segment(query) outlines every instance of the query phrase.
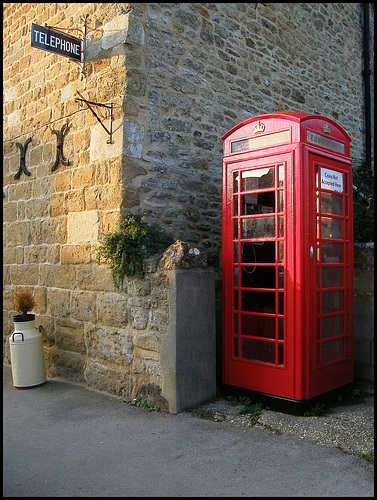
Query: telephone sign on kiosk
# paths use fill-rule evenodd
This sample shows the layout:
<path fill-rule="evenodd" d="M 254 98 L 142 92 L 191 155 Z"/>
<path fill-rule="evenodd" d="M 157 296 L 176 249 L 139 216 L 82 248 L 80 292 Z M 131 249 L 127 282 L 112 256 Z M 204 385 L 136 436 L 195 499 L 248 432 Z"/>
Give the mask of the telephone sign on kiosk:
<path fill-rule="evenodd" d="M 223 383 L 297 401 L 303 401 L 347 384 L 353 381 L 353 226 L 352 203 L 352 166 L 350 156 L 350 137 L 336 122 L 324 116 L 294 112 L 264 114 L 244 121 L 224 134 L 223 179 Z"/>

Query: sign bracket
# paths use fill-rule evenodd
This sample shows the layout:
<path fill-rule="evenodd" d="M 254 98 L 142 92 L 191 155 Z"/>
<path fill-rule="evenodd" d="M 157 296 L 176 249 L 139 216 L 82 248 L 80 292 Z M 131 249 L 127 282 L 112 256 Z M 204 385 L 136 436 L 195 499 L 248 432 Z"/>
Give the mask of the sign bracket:
<path fill-rule="evenodd" d="M 68 31 L 79 31 L 82 35 L 82 48 L 81 53 L 82 51 L 81 70 L 81 80 L 85 75 L 85 64 L 86 46 L 87 26 L 87 22 L 89 15 L 88 13 L 80 18 L 82 22 L 82 29 L 78 28 L 61 28 L 57 26 L 52 26 L 45 24 L 45 28 L 53 29 L 64 34 Z"/>
<path fill-rule="evenodd" d="M 113 118 L 113 103 L 107 104 L 98 103 L 89 101 L 83 97 L 79 91 L 76 92 L 80 97 L 75 100 L 80 101 L 85 103 L 88 107 L 109 136 L 108 144 L 113 144 L 112 136 L 113 132 L 112 126 Z M 109 110 L 109 129 L 104 125 L 101 119 L 94 110 L 91 105 L 103 107 Z"/>

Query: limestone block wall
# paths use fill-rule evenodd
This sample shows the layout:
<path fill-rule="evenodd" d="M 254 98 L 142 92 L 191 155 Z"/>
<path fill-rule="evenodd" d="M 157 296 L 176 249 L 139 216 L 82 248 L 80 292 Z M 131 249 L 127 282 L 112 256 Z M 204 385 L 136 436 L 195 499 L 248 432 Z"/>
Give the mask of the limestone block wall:
<path fill-rule="evenodd" d="M 115 229 L 121 210 L 139 211 L 165 228 L 174 237 L 198 246 L 216 272 L 218 300 L 221 296 L 221 136 L 233 126 L 252 115 L 284 110 L 318 112 L 336 120 L 352 136 L 352 157 L 362 157 L 364 148 L 363 127 L 362 34 L 359 4 L 146 3 L 4 3 L 3 16 L 3 343 L 12 330 L 13 292 L 22 286 L 32 289 L 37 301 L 36 312 L 43 328 L 49 375 L 81 381 L 90 376 L 90 363 L 102 364 L 95 355 L 101 348 L 135 368 L 135 344 L 127 329 L 134 318 L 127 316 L 127 326 L 120 318 L 125 311 L 138 307 L 134 322 L 141 326 L 147 307 L 133 305 L 145 295 L 120 296 L 114 289 L 108 268 L 96 264 L 96 250 L 103 234 Z M 85 65 L 31 46 L 31 23 L 53 26 L 80 38 L 84 16 L 87 20 Z M 107 144 L 109 137 L 85 103 L 77 100 L 79 91 L 88 101 L 114 105 L 113 144 Z M 70 164 L 60 163 L 52 170 L 57 154 L 57 135 L 53 131 L 64 132 L 63 153 Z M 153 355 L 145 363 L 145 382 L 154 378 Z M 26 148 L 25 159 L 25 171 L 15 178 L 20 168 L 21 147 Z M 107 126 L 109 121 L 105 108 L 94 108 Z M 89 351 L 91 362 L 84 368 Z M 5 347 L 5 363 L 10 361 Z M 371 10 L 371 33 L 374 18 Z"/>
<path fill-rule="evenodd" d="M 109 328 L 119 326 L 120 320 L 107 320 L 106 308 L 112 304 L 116 313 L 122 299 L 112 297 L 113 287 L 108 270 L 96 264 L 95 253 L 102 234 L 114 228 L 122 205 L 123 179 L 123 128 L 118 125 L 124 114 L 122 98 L 125 92 L 125 68 L 120 59 L 121 46 L 103 49 L 101 58 L 93 57 L 82 76 L 82 64 L 52 53 L 31 47 L 31 23 L 67 28 L 69 34 L 79 36 L 82 26 L 81 17 L 96 13 L 91 26 L 97 30 L 89 35 L 94 39 L 103 37 L 102 23 L 127 11 L 127 4 L 15 4 L 5 4 L 3 20 L 4 34 L 4 87 L 3 238 L 4 290 L 3 341 L 12 330 L 13 298 L 15 288 L 24 287 L 32 289 L 37 302 L 36 311 L 44 332 L 48 376 L 64 376 L 76 380 L 83 380 L 83 371 L 86 328 L 100 316 Z M 114 100 L 114 144 L 107 144 L 106 133 L 88 108 L 76 101 L 78 90 L 89 100 L 102 103 Z M 53 171 L 57 153 L 57 135 L 53 131 L 64 132 L 63 154 L 70 164 L 60 162 Z M 29 138 L 25 158 L 26 171 L 16 178 L 20 163 L 20 150 L 17 143 L 24 147 Z"/>

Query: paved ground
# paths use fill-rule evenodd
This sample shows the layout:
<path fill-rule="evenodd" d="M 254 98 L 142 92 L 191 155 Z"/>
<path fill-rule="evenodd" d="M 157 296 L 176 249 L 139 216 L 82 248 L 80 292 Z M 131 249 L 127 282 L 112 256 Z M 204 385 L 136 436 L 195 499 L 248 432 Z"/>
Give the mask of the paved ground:
<path fill-rule="evenodd" d="M 256 426 L 231 425 L 226 419 L 217 421 L 200 419 L 188 411 L 177 415 L 160 412 L 152 412 L 126 403 L 119 399 L 78 386 L 56 381 L 49 381 L 42 386 L 27 390 L 17 390 L 12 387 L 10 367 L 3 367 L 3 496 L 47 497 L 124 496 L 319 496 L 374 497 L 374 466 L 365 460 L 334 447 L 315 444 L 306 439 L 286 433 L 278 434 Z"/>
<path fill-rule="evenodd" d="M 361 397 L 345 391 L 343 398 L 339 400 L 341 394 L 337 395 L 338 401 L 333 395 L 332 404 L 324 405 L 324 409 L 318 415 L 306 416 L 294 415 L 288 412 L 266 410 L 262 404 L 262 410 L 255 413 L 249 413 L 242 416 L 243 404 L 233 405 L 225 398 L 201 405 L 195 411 L 202 415 L 206 413 L 215 421 L 225 420 L 231 424 L 244 427 L 256 426 L 278 435 L 289 434 L 326 446 L 337 447 L 345 452 L 361 456 L 374 452 L 374 394 L 362 388 L 363 393 Z"/>

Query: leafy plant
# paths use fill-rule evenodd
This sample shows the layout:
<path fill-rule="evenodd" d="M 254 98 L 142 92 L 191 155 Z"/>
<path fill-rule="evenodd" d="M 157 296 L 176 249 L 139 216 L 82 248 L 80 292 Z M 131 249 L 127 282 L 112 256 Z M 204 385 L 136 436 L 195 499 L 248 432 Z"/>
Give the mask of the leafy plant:
<path fill-rule="evenodd" d="M 307 417 L 313 416 L 317 416 L 321 414 L 325 411 L 326 405 L 326 404 L 315 402 L 314 405 L 312 405 L 310 409 L 304 412 L 304 416 Z"/>
<path fill-rule="evenodd" d="M 97 255 L 97 260 L 99 264 L 103 262 L 110 267 L 111 272 L 115 287 L 119 289 L 123 282 L 125 276 L 134 276 L 143 277 L 145 272 L 144 267 L 144 260 L 153 255 L 164 251 L 173 241 L 171 237 L 163 230 L 153 223 L 146 222 L 144 217 L 137 216 L 130 213 L 126 213 L 119 219 L 119 230 L 113 233 L 106 234 L 100 244 Z"/>
<path fill-rule="evenodd" d="M 226 398 L 231 404 L 231 406 L 235 406 L 234 407 L 238 405 L 239 404 L 240 404 L 236 397 L 235 397 L 231 395 L 230 395 Z"/>
<path fill-rule="evenodd" d="M 27 316 L 28 311 L 32 310 L 35 306 L 35 302 L 33 294 L 30 290 L 25 289 L 21 289 L 17 292 L 15 292 L 14 303 L 16 311 L 20 312 L 23 316 Z"/>
<path fill-rule="evenodd" d="M 213 417 L 213 412 L 209 409 L 208 409 L 200 407 L 196 408 L 195 412 L 198 416 L 199 417 L 205 419 L 209 419 Z"/>
<path fill-rule="evenodd" d="M 130 405 L 137 406 L 139 407 L 148 409 L 150 411 L 160 411 L 160 407 L 156 405 L 150 405 L 145 401 L 139 398 L 134 398 L 130 403 Z"/>
<path fill-rule="evenodd" d="M 360 454 L 360 457 L 365 459 L 370 462 L 374 464 L 374 451 L 372 451 L 365 454 L 364 453 Z"/>
<path fill-rule="evenodd" d="M 269 410 L 269 407 L 263 405 L 263 403 L 256 403 L 251 401 L 249 397 L 245 396 L 241 396 L 238 398 L 230 395 L 226 398 L 231 404 L 232 406 L 236 406 L 241 404 L 243 407 L 239 412 L 240 415 L 250 414 L 257 419 L 258 419 L 263 409 Z"/>
<path fill-rule="evenodd" d="M 353 160 L 353 203 L 354 225 L 354 242 L 365 242 L 374 241 L 374 160 L 372 159 L 370 164 L 369 164 L 362 160 Z"/>
<path fill-rule="evenodd" d="M 244 397 L 244 398 L 240 397 L 239 399 L 241 404 L 243 404 L 243 408 L 238 412 L 242 415 L 243 414 L 251 414 L 258 419 L 261 414 L 263 408 L 263 404 L 261 403 L 253 403 L 248 397 Z"/>

